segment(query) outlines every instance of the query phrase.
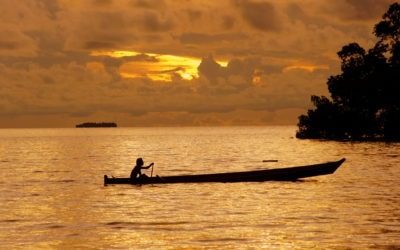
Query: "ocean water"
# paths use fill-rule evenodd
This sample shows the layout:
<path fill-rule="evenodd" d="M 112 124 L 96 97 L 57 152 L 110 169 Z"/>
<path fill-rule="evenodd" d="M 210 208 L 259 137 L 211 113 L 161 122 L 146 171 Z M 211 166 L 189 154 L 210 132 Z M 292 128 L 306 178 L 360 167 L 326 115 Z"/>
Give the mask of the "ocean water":
<path fill-rule="evenodd" d="M 361 143 L 300 140 L 294 138 L 296 127 L 272 127 L 107 128 L 100 129 L 0 129 L 0 249 L 36 248 L 153 249 L 301 249 L 307 248 L 328 249 L 400 249 L 400 143 Z M 103 185 L 103 174 L 121 177 L 129 175 L 137 157 L 143 157 L 146 163 L 155 162 L 154 175 L 190 174 L 249 170 L 310 164 L 338 160 L 344 156 L 348 160 L 332 175 L 316 177 L 297 182 L 219 183 L 153 185 L 136 186 L 124 185 Z M 277 163 L 262 163 L 270 159 L 277 159 Z"/>

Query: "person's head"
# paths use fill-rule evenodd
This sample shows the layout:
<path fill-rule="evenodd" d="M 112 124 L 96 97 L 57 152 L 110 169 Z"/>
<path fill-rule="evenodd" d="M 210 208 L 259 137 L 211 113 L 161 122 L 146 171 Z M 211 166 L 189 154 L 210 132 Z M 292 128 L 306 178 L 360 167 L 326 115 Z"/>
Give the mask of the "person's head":
<path fill-rule="evenodd" d="M 137 158 L 136 163 L 136 165 L 142 166 L 144 163 L 144 162 L 142 158 Z"/>

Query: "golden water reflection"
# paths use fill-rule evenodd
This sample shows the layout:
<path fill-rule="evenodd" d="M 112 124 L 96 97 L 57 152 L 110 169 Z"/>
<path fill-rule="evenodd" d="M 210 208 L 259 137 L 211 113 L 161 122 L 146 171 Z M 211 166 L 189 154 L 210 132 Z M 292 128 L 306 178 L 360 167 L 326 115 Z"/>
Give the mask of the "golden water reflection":
<path fill-rule="evenodd" d="M 296 140 L 292 136 L 294 127 L 242 127 L 238 128 L 185 128 L 72 130 L 68 129 L 0 131 L 0 168 L 3 174 L 0 178 L 0 241 L 4 247 L 59 248 L 216 248 L 220 249 L 269 248 L 392 248 L 400 247 L 400 213 L 398 209 L 400 202 L 400 191 L 397 186 L 399 176 L 400 144 L 368 143 L 345 143 Z M 155 174 L 163 175 L 208 172 L 235 171 L 329 161 L 344 157 L 348 160 L 334 175 L 317 177 L 301 182 L 282 182 L 211 184 L 187 184 L 140 186 L 102 186 L 103 174 L 120 176 L 128 175 L 136 156 L 143 156 L 146 162 L 155 161 Z M 279 163 L 261 163 L 266 159 L 278 159 Z"/>

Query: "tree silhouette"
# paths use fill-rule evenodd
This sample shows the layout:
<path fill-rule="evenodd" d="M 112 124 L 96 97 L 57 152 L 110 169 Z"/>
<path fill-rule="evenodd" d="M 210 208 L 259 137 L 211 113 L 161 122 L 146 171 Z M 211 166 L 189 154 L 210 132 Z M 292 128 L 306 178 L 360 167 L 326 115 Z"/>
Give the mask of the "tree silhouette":
<path fill-rule="evenodd" d="M 388 140 L 400 140 L 400 3 L 393 3 L 389 8 L 379 23 L 374 26 L 374 33 L 378 40 L 374 47 L 367 51 L 355 42 L 345 45 L 338 53 L 341 63 L 341 74 L 329 77 L 327 83 L 331 98 L 312 96 L 311 100 L 316 109 L 308 110 L 307 115 L 299 116 L 298 130 L 296 136 L 300 138 L 342 139 L 359 140 L 373 140 L 377 139 Z"/>

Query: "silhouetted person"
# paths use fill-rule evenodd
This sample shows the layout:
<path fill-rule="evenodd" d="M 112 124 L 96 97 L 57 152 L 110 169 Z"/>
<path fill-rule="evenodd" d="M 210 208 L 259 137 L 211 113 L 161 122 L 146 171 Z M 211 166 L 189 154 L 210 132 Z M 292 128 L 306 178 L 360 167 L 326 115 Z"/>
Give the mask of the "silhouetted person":
<path fill-rule="evenodd" d="M 136 164 L 134 168 L 132 169 L 130 177 L 133 180 L 137 180 L 141 178 L 147 178 L 147 175 L 143 174 L 141 174 L 141 169 L 148 169 L 154 165 L 154 163 L 151 163 L 151 164 L 147 166 L 143 166 L 144 164 L 144 162 L 142 158 L 138 158 L 136 161 Z"/>

